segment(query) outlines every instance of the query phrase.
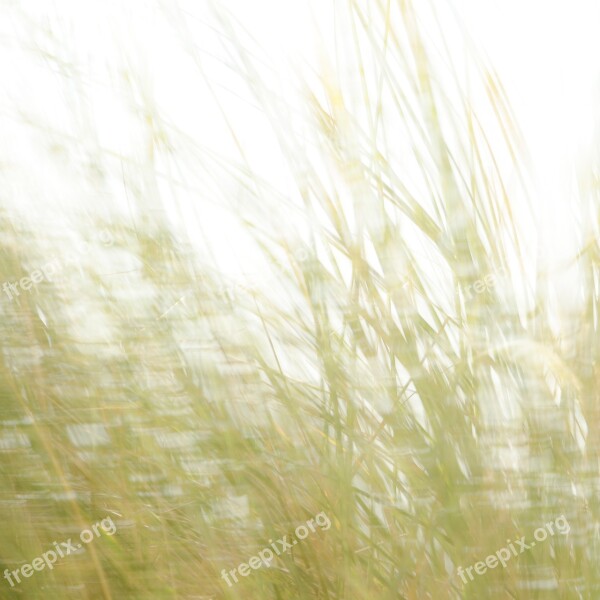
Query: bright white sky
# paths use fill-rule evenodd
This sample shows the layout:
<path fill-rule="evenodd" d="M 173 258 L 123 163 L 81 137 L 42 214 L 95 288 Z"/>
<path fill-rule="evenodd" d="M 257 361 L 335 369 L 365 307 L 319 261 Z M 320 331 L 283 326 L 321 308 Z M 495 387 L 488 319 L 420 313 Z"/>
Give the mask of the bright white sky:
<path fill-rule="evenodd" d="M 41 140 L 25 128 L 22 117 L 53 130 L 67 130 L 94 154 L 95 143 L 140 162 L 149 160 L 147 129 L 139 118 L 139 105 L 160 106 L 161 112 L 199 146 L 199 151 L 240 158 L 221 117 L 225 113 L 241 142 L 254 150 L 248 154 L 251 165 L 285 193 L 286 181 L 282 159 L 260 111 L 238 98 L 234 75 L 211 56 L 223 54 L 221 41 L 208 24 L 209 3 L 183 0 L 178 4 L 188 11 L 183 21 L 172 8 L 176 3 L 147 1 L 33 0 L 26 3 L 26 17 L 7 5 L 2 10 L 10 16 L 1 20 L 0 74 L 3 82 L 0 158 L 9 168 L 4 175 L 4 191 L 29 213 L 33 210 L 41 219 L 54 218 L 90 203 L 100 207 L 114 202 L 127 214 L 129 202 L 117 181 L 108 189 L 89 189 L 82 195 L 81 185 L 68 177 L 74 144 L 65 144 L 64 172 L 43 158 L 40 143 L 53 144 L 51 133 Z M 600 68 L 600 2 L 593 0 L 434 0 L 435 6 L 452 2 L 478 47 L 496 67 L 521 124 L 533 158 L 536 203 L 549 209 L 541 230 L 545 254 L 550 262 L 572 251 L 574 217 L 570 203 L 576 191 L 574 177 L 578 165 L 588 160 L 596 114 Z M 293 79 L 287 64 L 314 61 L 315 30 L 331 31 L 331 13 L 325 0 L 223 0 L 222 5 L 228 8 L 264 48 L 273 88 L 285 89 Z M 182 219 L 194 232 L 199 225 L 227 271 L 235 272 L 240 262 L 247 261 L 242 270 L 253 270 L 254 255 L 242 245 L 227 214 L 217 203 L 204 202 L 199 213 L 195 201 L 174 206 L 172 218 Z M 194 45 L 202 52 L 206 80 L 217 84 L 221 107 L 215 101 L 181 42 L 186 28 L 193 32 Z M 77 85 L 66 91 L 57 73 L 70 69 L 73 55 L 84 65 L 85 95 Z M 41 62 L 36 46 L 59 51 L 65 65 Z M 127 68 L 141 75 L 142 85 L 133 90 L 119 69 Z M 115 99 L 114 87 L 129 90 L 134 102 L 130 107 Z M 93 121 L 98 127 L 98 137 L 86 124 Z M 78 124 L 74 131 L 69 123 L 74 119 Z"/>
<path fill-rule="evenodd" d="M 535 169 L 536 197 L 538 203 L 551 206 L 554 219 L 546 224 L 546 234 L 552 242 L 548 251 L 555 245 L 569 244 L 568 235 L 564 235 L 564 226 L 574 218 L 569 212 L 570 201 L 576 192 L 574 178 L 576 170 L 590 158 L 594 130 L 597 125 L 600 94 L 600 3 L 594 0 L 559 1 L 555 0 L 505 0 L 499 3 L 488 0 L 454 0 L 470 31 L 496 67 L 505 85 L 510 100 L 517 114 L 532 154 Z"/>

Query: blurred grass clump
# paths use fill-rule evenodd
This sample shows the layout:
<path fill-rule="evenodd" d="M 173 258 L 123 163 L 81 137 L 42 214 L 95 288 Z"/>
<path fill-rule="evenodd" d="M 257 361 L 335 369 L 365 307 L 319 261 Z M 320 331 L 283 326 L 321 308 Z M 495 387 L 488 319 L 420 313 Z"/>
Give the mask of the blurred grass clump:
<path fill-rule="evenodd" d="M 239 158 L 228 162 L 164 119 L 133 58 L 119 81 L 145 133 L 137 151 L 127 156 L 106 151 L 83 104 L 72 114 L 74 134 L 41 124 L 28 114 L 13 115 L 36 141 L 81 167 L 77 185 L 109 190 L 111 177 L 124 187 L 128 213 L 109 217 L 86 206 L 68 217 L 70 228 L 44 229 L 15 214 L 8 199 L 1 216 L 0 281 L 16 282 L 51 258 L 76 253 L 59 274 L 0 304 L 3 339 L 0 367 L 0 473 L 1 571 L 14 569 L 109 514 L 118 530 L 13 588 L 3 581 L 0 596 L 32 599 L 269 598 L 387 599 L 500 598 L 598 598 L 598 510 L 598 291 L 599 269 L 597 180 L 590 174 L 581 190 L 581 210 L 588 211 L 581 252 L 576 258 L 584 301 L 557 324 L 557 300 L 545 294 L 548 274 L 535 272 L 526 233 L 537 219 L 528 199 L 525 149 L 500 82 L 485 63 L 471 54 L 455 58 L 435 12 L 426 4 L 347 1 L 336 4 L 336 58 L 324 50 L 321 73 L 295 81 L 300 102 L 292 105 L 264 79 L 265 59 L 245 28 L 223 6 L 211 5 L 212 25 L 221 32 L 226 63 L 265 117 L 285 167 L 288 196 L 253 169 L 253 158 L 238 139 Z M 202 213 L 206 199 L 232 209 L 230 216 L 260 254 L 263 275 L 243 284 L 225 277 L 212 247 L 178 225 L 171 209 L 184 192 Z M 465 585 L 455 573 L 564 513 L 572 529 Z M 321 511 L 333 524 L 230 588 L 220 576 Z M 56 67 L 68 92 L 86 78 L 57 49 L 50 24 L 35 38 L 41 57 Z M 169 4 L 163 13 L 205 85 L 212 86 L 183 10 Z"/>

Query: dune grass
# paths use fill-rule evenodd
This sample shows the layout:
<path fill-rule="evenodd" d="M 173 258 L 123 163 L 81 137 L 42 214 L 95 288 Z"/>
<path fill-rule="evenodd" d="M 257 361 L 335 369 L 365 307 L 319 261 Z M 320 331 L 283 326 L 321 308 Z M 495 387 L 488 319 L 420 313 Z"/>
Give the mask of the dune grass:
<path fill-rule="evenodd" d="M 0 460 L 2 544 L 0 570 L 15 568 L 109 514 L 118 530 L 12 589 L 2 580 L 0 597 L 117 599 L 234 598 L 420 599 L 469 598 L 596 598 L 598 377 L 596 355 L 599 260 L 594 229 L 577 261 L 584 275 L 582 311 L 569 315 L 570 336 L 555 328 L 556 316 L 526 244 L 525 228 L 535 223 L 535 211 L 528 201 L 526 151 L 499 79 L 476 55 L 453 56 L 435 12 L 425 3 L 372 1 L 336 4 L 337 56 L 324 55 L 321 73 L 296 81 L 300 107 L 288 105 L 266 82 L 247 30 L 220 4 L 211 13 L 233 70 L 267 117 L 294 191 L 287 197 L 252 169 L 252 156 L 238 139 L 239 160 L 220 162 L 155 113 L 145 120 L 149 142 L 143 157 L 104 157 L 103 167 L 119 174 L 138 219 L 79 222 L 82 237 L 105 230 L 115 242 L 108 246 L 95 236 L 85 257 L 11 301 L 2 297 L 3 350 L 1 366 Z M 224 183 L 218 202 L 233 204 L 242 228 L 260 250 L 268 271 L 251 285 L 227 281 L 211 258 L 153 212 L 171 201 L 164 188 L 181 189 L 176 167 L 195 163 L 211 190 Z M 1 222 L 0 281 L 16 281 L 73 247 L 70 239 L 51 238 L 5 212 Z M 473 564 L 561 515 L 572 529 L 464 585 L 455 569 Z M 229 588 L 221 576 L 322 511 L 333 523 Z M 202 79 L 207 77 L 183 13 L 172 5 L 164 10 Z M 597 223 L 594 178 L 580 201 Z M 133 70 L 128 76 L 132 96 L 139 92 Z"/>

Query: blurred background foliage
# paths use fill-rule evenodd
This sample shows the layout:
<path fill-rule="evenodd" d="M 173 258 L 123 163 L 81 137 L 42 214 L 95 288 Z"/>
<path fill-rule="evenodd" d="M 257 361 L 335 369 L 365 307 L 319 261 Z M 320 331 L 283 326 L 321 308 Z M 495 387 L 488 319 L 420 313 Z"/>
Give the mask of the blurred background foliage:
<path fill-rule="evenodd" d="M 573 259 L 582 275 L 579 287 L 565 292 L 583 300 L 567 312 L 548 290 L 548 274 L 533 268 L 527 234 L 538 218 L 528 199 L 526 151 L 502 87 L 491 68 L 474 53 L 457 59 L 445 45 L 446 32 L 427 3 L 350 0 L 337 4 L 336 58 L 324 53 L 321 73 L 296 82 L 302 103 L 292 108 L 263 78 L 264 61 L 241 23 L 221 5 L 210 5 L 211 23 L 220 30 L 229 66 L 267 119 L 294 193 L 288 197 L 255 171 L 241 141 L 237 161 L 225 161 L 163 119 L 134 60 L 119 79 L 145 134 L 135 157 L 107 152 L 81 104 L 68 97 L 85 78 L 52 24 L 35 29 L 40 62 L 57 68 L 74 128 L 69 134 L 26 114 L 12 115 L 61 169 L 70 169 L 80 189 L 107 190 L 111 176 L 125 189 L 129 214 L 109 215 L 84 205 L 66 216 L 69 228 L 32 223 L 5 200 L 0 223 L 0 282 L 15 282 L 55 258 L 61 271 L 13 299 L 1 296 L 2 350 L 0 365 L 0 570 L 14 569 L 109 514 L 118 527 L 115 536 L 104 536 L 12 589 L 3 579 L 0 597 L 33 599 L 292 598 L 363 599 L 600 598 L 598 571 L 598 298 L 599 272 L 597 164 L 582 176 L 580 204 L 585 213 L 580 254 Z M 260 252 L 261 275 L 250 281 L 224 275 L 216 251 L 171 217 L 182 188 L 202 214 L 205 198 L 229 208 L 231 217 Z M 220 576 L 322 510 L 333 523 L 230 588 Z M 572 528 L 465 585 L 455 573 L 564 514 Z M 174 4 L 160 9 L 207 86 L 211 84 L 182 12 Z M 26 10 L 15 4 L 9 9 L 28 24 Z"/>

